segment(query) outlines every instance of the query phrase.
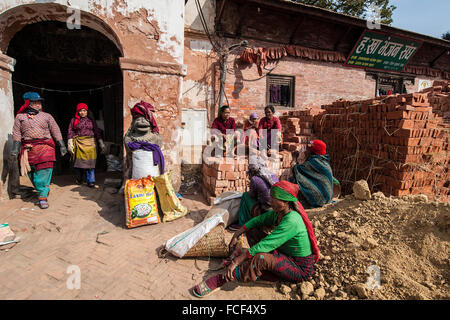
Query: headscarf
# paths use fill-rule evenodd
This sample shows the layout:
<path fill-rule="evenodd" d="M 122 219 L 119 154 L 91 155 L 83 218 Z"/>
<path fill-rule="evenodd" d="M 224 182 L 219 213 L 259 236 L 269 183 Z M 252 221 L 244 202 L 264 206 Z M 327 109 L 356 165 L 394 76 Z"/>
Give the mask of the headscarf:
<path fill-rule="evenodd" d="M 314 234 L 312 225 L 303 207 L 299 201 L 297 197 L 299 189 L 299 185 L 291 183 L 287 181 L 280 181 L 272 186 L 270 193 L 271 197 L 284 201 L 292 202 L 296 203 L 300 214 L 306 227 L 311 244 L 312 251 L 315 256 L 315 262 L 319 261 L 319 250 L 316 238 Z"/>
<path fill-rule="evenodd" d="M 325 155 L 326 153 L 326 145 L 323 141 L 319 140 L 315 140 L 311 141 L 311 143 L 312 146 L 310 148 L 313 153 L 319 155 Z"/>
<path fill-rule="evenodd" d="M 29 99 L 25 99 L 24 103 L 20 108 L 18 112 L 18 114 L 25 112 L 28 108 L 30 104 L 30 100 Z"/>
<path fill-rule="evenodd" d="M 25 112 L 29 113 L 30 114 L 35 114 L 39 113 L 39 110 L 33 109 L 35 108 L 30 107 L 30 102 L 33 101 L 41 101 L 43 100 L 37 92 L 27 92 L 23 95 L 24 103 L 20 108 L 17 114 L 19 114 Z M 42 107 L 41 110 L 42 112 Z"/>
<path fill-rule="evenodd" d="M 266 167 L 266 165 L 264 159 L 258 156 L 250 156 L 249 161 L 249 172 L 248 172 L 250 176 L 258 176 L 261 178 L 270 185 L 270 187 L 274 185 L 277 182 L 273 180 L 272 174 Z"/>
<path fill-rule="evenodd" d="M 143 117 L 152 125 L 152 132 L 158 133 L 159 135 L 159 129 L 157 125 L 153 115 L 152 116 L 151 112 L 155 112 L 155 108 L 150 104 L 142 100 L 140 102 L 135 104 L 131 111 L 132 116 L 134 119 L 142 116 Z"/>
<path fill-rule="evenodd" d="M 75 118 L 73 126 L 74 129 L 76 129 L 81 120 L 81 118 L 79 114 L 79 111 L 83 109 L 88 110 L 88 106 L 84 103 L 79 103 L 78 105 L 77 103 Z"/>

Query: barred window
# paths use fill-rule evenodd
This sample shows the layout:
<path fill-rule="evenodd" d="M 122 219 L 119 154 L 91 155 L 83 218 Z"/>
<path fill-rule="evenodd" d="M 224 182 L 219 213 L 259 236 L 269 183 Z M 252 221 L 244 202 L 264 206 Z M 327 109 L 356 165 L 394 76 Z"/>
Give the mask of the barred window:
<path fill-rule="evenodd" d="M 275 106 L 290 107 L 295 107 L 294 100 L 295 77 L 291 76 L 273 75 L 267 75 L 266 99 L 266 103 L 271 104 Z"/>

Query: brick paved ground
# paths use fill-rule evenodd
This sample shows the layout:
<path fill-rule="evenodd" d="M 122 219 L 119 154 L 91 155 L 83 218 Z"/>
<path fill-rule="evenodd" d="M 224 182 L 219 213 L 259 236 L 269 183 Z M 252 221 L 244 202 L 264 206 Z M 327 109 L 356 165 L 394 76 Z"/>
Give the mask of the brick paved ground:
<path fill-rule="evenodd" d="M 209 209 L 200 195 L 187 195 L 181 202 L 190 209 L 190 214 L 176 221 L 126 230 L 124 223 L 125 218 L 123 200 L 120 195 L 112 195 L 100 188 L 93 190 L 85 186 L 73 185 L 71 176 L 54 177 L 49 198 L 50 208 L 42 211 L 34 203 L 37 198 L 17 199 L 1 202 L 0 223 L 8 222 L 17 236 L 21 238 L 21 242 L 7 250 L 0 246 L 0 299 L 198 299 L 190 294 L 190 289 L 205 277 L 208 267 L 214 268 L 218 266 L 219 259 L 177 259 L 171 256 L 167 260 L 157 258 L 157 250 L 168 239 L 201 221 Z M 237 286 L 229 283 L 218 292 L 205 299 L 281 299 L 286 298 L 270 286 L 260 284 L 256 285 Z M 69 276 L 66 269 L 73 264 L 81 269 L 81 289 L 68 290 L 66 283 Z M 22 186 L 31 186 L 29 179 L 22 178 Z M 101 186 L 105 176 L 99 175 L 97 179 Z"/>

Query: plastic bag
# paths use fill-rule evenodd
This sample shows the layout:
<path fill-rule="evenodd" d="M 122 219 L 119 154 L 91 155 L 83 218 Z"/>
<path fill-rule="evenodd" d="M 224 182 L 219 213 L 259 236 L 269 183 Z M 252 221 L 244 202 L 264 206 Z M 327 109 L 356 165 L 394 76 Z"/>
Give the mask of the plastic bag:
<path fill-rule="evenodd" d="M 147 176 L 156 177 L 160 175 L 160 170 L 159 165 L 154 165 L 153 158 L 153 152 L 139 149 L 132 152 L 132 158 L 133 163 L 132 174 L 132 179 L 140 179 Z"/>
<path fill-rule="evenodd" d="M 182 258 L 203 236 L 211 231 L 215 227 L 221 223 L 223 223 L 223 220 L 220 214 L 216 214 L 210 218 L 183 232 L 166 241 L 165 245 L 165 249 L 172 254 L 177 257 Z"/>
<path fill-rule="evenodd" d="M 238 223 L 238 215 L 242 194 L 238 192 L 225 192 L 215 199 L 213 207 L 211 208 L 205 218 L 206 219 L 216 214 L 220 214 L 224 222 L 225 228 L 234 223 Z"/>
<path fill-rule="evenodd" d="M 133 179 L 127 180 L 125 186 L 125 198 L 126 220 L 126 225 L 128 228 L 132 228 L 144 225 L 160 223 L 160 218 L 158 214 L 158 210 L 155 193 L 155 185 L 153 179 L 150 177 L 135 180 Z"/>
<path fill-rule="evenodd" d="M 173 221 L 174 220 L 184 216 L 189 212 L 187 208 L 182 205 L 175 192 L 172 185 L 171 180 L 171 172 L 167 172 L 153 179 L 155 183 L 158 196 L 159 200 L 160 208 L 163 213 L 163 222 Z"/>
<path fill-rule="evenodd" d="M 107 171 L 108 172 L 123 172 L 123 164 L 121 160 L 117 157 L 113 155 L 109 154 L 110 155 L 106 155 Z"/>

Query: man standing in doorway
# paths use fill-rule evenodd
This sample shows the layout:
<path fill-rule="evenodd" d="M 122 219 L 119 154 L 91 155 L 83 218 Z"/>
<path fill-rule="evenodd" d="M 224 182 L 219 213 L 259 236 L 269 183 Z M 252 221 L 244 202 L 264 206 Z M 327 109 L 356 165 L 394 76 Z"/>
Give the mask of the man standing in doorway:
<path fill-rule="evenodd" d="M 11 157 L 17 159 L 19 155 L 21 171 L 22 176 L 27 174 L 38 193 L 39 199 L 39 205 L 41 209 L 45 209 L 49 207 L 47 198 L 50 191 L 50 185 L 53 169 L 53 165 L 56 160 L 55 153 L 55 146 L 54 139 L 60 147 L 61 156 L 64 156 L 67 152 L 59 127 L 51 115 L 42 111 L 42 99 L 38 93 L 34 92 L 26 92 L 23 97 L 25 102 L 18 112 L 13 128 L 13 147 L 11 153 Z"/>

